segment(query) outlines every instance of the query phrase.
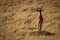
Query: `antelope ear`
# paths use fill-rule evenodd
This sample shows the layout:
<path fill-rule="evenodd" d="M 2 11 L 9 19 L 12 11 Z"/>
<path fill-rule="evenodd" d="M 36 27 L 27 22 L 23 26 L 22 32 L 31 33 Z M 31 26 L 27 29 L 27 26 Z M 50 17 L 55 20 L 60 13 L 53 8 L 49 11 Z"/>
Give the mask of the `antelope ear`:
<path fill-rule="evenodd" d="M 44 11 L 43 8 L 40 8 L 41 11 Z"/>
<path fill-rule="evenodd" d="M 43 8 L 42 11 L 44 11 Z"/>

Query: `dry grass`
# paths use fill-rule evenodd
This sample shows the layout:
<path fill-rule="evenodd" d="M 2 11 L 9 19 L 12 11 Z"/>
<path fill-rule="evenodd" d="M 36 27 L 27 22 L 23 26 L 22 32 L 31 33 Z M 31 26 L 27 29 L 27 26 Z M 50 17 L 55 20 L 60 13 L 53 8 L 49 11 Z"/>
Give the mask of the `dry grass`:
<path fill-rule="evenodd" d="M 0 0 L 0 40 L 60 40 L 60 31 L 59 33 L 60 29 L 60 0 L 43 0 L 45 1 L 41 0 Z M 38 29 L 38 20 L 39 12 L 34 9 L 38 9 L 41 8 L 41 6 L 43 10 L 42 14 L 43 18 L 43 25 L 41 34 L 38 36 L 38 31 L 37 33 Z M 55 35 L 51 35 L 51 33 L 53 34 Z M 50 35 L 47 35 L 48 34 Z"/>

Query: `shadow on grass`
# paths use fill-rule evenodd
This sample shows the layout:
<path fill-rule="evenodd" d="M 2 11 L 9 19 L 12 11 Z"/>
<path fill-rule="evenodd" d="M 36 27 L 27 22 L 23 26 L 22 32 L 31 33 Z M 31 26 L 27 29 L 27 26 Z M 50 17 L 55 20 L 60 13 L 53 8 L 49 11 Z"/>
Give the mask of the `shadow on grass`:
<path fill-rule="evenodd" d="M 41 36 L 39 35 L 51 36 L 55 35 L 55 33 L 53 33 L 45 31 L 40 31 L 42 32 L 34 31 L 36 32 L 31 32 L 30 35 L 34 35 Z"/>

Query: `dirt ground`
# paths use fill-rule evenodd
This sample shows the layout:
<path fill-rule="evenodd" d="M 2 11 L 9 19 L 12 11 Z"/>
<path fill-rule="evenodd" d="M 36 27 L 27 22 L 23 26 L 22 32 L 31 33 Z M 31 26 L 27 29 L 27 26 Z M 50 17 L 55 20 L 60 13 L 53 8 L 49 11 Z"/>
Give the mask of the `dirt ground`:
<path fill-rule="evenodd" d="M 0 0 L 0 40 L 60 40 L 60 0 Z M 37 34 L 38 32 L 38 22 L 39 18 L 38 20 L 39 13 L 40 12 L 35 9 L 39 9 L 42 8 L 43 12 L 42 10 L 43 22 L 42 29 L 43 33 L 39 35 Z M 50 35 L 48 35 L 44 32 L 49 32 L 48 34 Z M 53 33 L 55 35 L 50 34 L 49 33 Z"/>

